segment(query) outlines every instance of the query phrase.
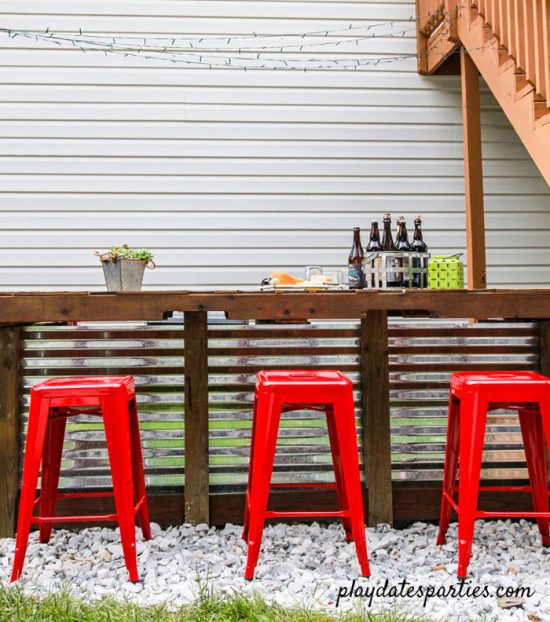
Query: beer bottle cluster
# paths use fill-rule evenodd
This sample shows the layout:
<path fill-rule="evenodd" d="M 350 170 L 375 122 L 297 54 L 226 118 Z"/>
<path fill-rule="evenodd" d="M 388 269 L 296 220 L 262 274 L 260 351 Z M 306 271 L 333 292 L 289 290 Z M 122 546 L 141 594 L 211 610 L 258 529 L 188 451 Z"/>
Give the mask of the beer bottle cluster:
<path fill-rule="evenodd" d="M 348 281 L 350 289 L 375 288 L 391 288 L 395 287 L 418 288 L 427 287 L 428 283 L 427 271 L 428 257 L 428 248 L 423 239 L 422 230 L 422 220 L 420 216 L 415 216 L 413 240 L 409 242 L 408 234 L 405 220 L 403 216 L 398 217 L 395 243 L 392 233 L 391 214 L 384 214 L 382 240 L 381 242 L 378 220 L 372 220 L 369 241 L 365 252 L 361 244 L 360 227 L 354 227 L 353 244 L 348 260 Z"/>

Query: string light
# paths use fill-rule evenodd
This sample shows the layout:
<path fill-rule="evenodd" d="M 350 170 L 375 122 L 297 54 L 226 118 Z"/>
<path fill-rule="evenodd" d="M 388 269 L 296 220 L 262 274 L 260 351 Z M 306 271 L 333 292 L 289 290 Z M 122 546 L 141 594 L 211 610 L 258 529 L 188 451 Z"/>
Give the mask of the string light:
<path fill-rule="evenodd" d="M 376 38 L 404 38 L 407 33 L 416 31 L 416 27 L 377 35 L 373 34 L 359 37 L 325 41 L 319 41 L 303 44 L 303 35 L 300 35 L 302 42 L 298 43 L 271 45 L 264 45 L 204 48 L 204 39 L 187 40 L 187 47 L 181 47 L 174 44 L 164 45 L 164 39 L 152 38 L 144 38 L 146 43 L 133 45 L 127 42 L 135 39 L 124 36 L 116 38 L 111 36 L 107 37 L 97 37 L 93 35 L 76 39 L 68 37 L 57 37 L 71 41 L 79 41 L 96 46 L 100 49 L 109 48 L 113 45 L 127 46 L 130 50 L 138 49 L 157 52 L 158 51 L 165 52 L 169 50 L 174 53 L 185 52 L 190 50 L 206 49 L 213 52 L 228 52 L 232 51 L 243 52 L 255 52 L 259 50 L 284 51 L 293 50 L 301 51 L 305 48 L 312 47 L 340 46 L 347 44 L 353 44 L 357 45 L 361 42 Z M 225 38 L 224 41 L 229 45 L 233 42 L 233 38 Z M 169 38 L 170 42 L 179 40 L 176 38 Z M 160 41 L 159 45 L 153 45 L 154 41 Z M 49 35 L 48 40 L 53 39 Z M 144 41 L 141 36 L 140 41 Z"/>
<path fill-rule="evenodd" d="M 326 29 L 301 33 L 261 34 L 255 32 L 245 35 L 217 36 L 213 37 L 209 36 L 196 37 L 192 38 L 172 36 L 148 38 L 149 40 L 169 42 L 172 47 L 179 41 L 187 43 L 198 44 L 217 42 L 229 44 L 235 41 L 293 38 L 304 39 L 310 37 L 327 37 L 333 35 L 358 31 L 370 31 L 377 28 L 388 27 L 393 28 L 397 22 L 416 22 L 434 17 L 440 18 L 447 17 L 448 22 L 457 18 L 452 18 L 443 11 L 433 11 L 421 16 L 416 17 L 412 15 L 408 18 L 365 25 L 355 25 L 351 23 L 344 27 L 333 29 Z M 141 41 L 145 46 L 147 38 L 136 36 L 125 35 L 119 39 L 133 41 Z M 94 39 L 114 41 L 112 35 L 93 35 Z M 78 32 L 80 37 L 85 36 L 81 27 Z M 48 27 L 44 33 L 53 36 Z M 365 38 L 376 38 L 377 34 L 373 34 Z M 270 49 L 276 49 L 281 46 L 270 46 Z M 244 45 L 239 45 L 239 49 L 245 49 Z M 169 47 L 165 42 L 161 47 Z M 10 32 L 24 32 L 12 30 Z M 0 29 L 5 32 L 9 29 Z M 462 4 L 458 8 L 464 8 Z M 377 35 L 380 37 L 389 35 Z"/>
<path fill-rule="evenodd" d="M 82 51 L 100 51 L 106 55 L 117 54 L 126 57 L 136 57 L 148 60 L 157 60 L 190 66 L 206 66 L 210 68 L 238 69 L 246 71 L 250 69 L 287 70 L 352 70 L 413 59 L 421 60 L 428 56 L 444 55 L 447 53 L 433 51 L 443 43 L 443 39 L 427 53 L 421 55 L 407 54 L 374 57 L 364 54 L 358 57 L 351 58 L 347 56 L 334 58 L 323 55 L 316 57 L 298 58 L 266 57 L 260 50 L 265 49 L 276 50 L 282 53 L 295 48 L 299 51 L 308 46 L 339 45 L 347 43 L 382 37 L 394 38 L 398 36 L 404 37 L 406 33 L 416 29 L 406 29 L 377 36 L 373 34 L 357 38 L 326 42 L 302 43 L 306 38 L 312 36 L 320 37 L 339 32 L 347 32 L 385 26 L 394 26 L 395 22 L 386 22 L 367 26 L 355 26 L 351 24 L 345 29 L 339 29 L 279 35 L 260 35 L 256 33 L 247 36 L 205 37 L 194 39 L 184 39 L 176 37 L 157 38 L 117 36 L 84 36 L 80 28 L 77 36 L 61 35 L 47 28 L 44 32 L 38 32 L 0 28 L 0 32 L 7 34 L 11 39 L 19 36 L 53 44 L 60 46 L 71 46 Z M 250 39 L 259 40 L 273 37 L 290 37 L 302 39 L 300 44 L 291 43 L 274 46 L 240 46 L 234 55 L 231 48 L 197 49 L 191 43 L 190 48 L 176 47 L 176 42 L 184 40 L 189 43 L 194 41 L 203 45 L 205 41 L 225 41 L 228 46 L 235 40 Z M 153 46 L 148 42 L 161 40 L 171 42 L 164 46 Z M 428 15 L 443 17 L 443 12 Z M 128 44 L 129 40 L 136 41 L 135 45 Z M 409 21 L 421 19 L 411 17 Z M 492 47 L 492 44 L 479 48 Z M 244 52 L 252 55 L 243 56 Z"/>

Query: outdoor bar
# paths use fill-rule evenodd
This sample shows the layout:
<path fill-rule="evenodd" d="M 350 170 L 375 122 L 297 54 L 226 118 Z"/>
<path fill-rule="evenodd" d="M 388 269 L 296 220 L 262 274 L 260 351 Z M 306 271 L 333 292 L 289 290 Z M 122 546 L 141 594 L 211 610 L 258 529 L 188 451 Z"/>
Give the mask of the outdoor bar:
<path fill-rule="evenodd" d="M 17 293 L 3 292 L 0 296 L 0 391 L 3 398 L 0 402 L 0 533 L 5 537 L 14 536 L 24 398 L 23 374 L 52 374 L 31 366 L 36 361 L 64 355 L 72 357 L 54 372 L 59 375 L 134 373 L 138 379 L 138 403 L 140 391 L 139 376 L 151 374 L 152 340 L 158 336 L 159 325 L 139 328 L 77 327 L 66 323 L 108 321 L 160 321 L 177 312 L 184 312 L 184 325 L 170 325 L 164 335 L 175 341 L 176 349 L 156 349 L 157 356 L 170 356 L 170 367 L 159 371 L 174 374 L 178 364 L 184 372 L 184 417 L 180 424 L 185 430 L 185 487 L 149 486 L 151 518 L 163 524 L 241 522 L 245 496 L 239 487 L 218 487 L 208 484 L 215 464 L 209 450 L 209 399 L 223 388 L 208 379 L 215 371 L 248 375 L 235 389 L 241 393 L 241 406 L 251 418 L 251 375 L 263 366 L 254 358 L 278 353 L 312 355 L 304 366 L 281 358 L 269 368 L 335 368 L 357 376 L 356 385 L 361 436 L 363 476 L 368 524 L 437 520 L 441 493 L 440 482 L 418 479 L 392 480 L 391 427 L 399 425 L 399 418 L 392 423 L 390 412 L 392 403 L 413 409 L 439 407 L 445 417 L 449 378 L 451 371 L 525 369 L 549 373 L 550 294 L 544 290 L 419 290 L 379 291 L 358 290 L 329 292 L 205 292 L 175 291 L 92 293 L 83 292 Z M 293 493 L 281 489 L 272 494 L 273 507 L 334 507 L 334 490 Z M 525 509 L 531 502 L 525 495 L 501 495 L 491 492 L 482 494 L 482 506 L 491 509 Z M 59 512 L 85 513 L 104 509 L 105 499 L 59 501 Z M 522 457 L 498 465 L 498 451 L 488 476 L 490 480 L 497 466 L 508 468 L 508 480 L 516 480 Z M 208 325 L 208 312 L 223 312 L 228 320 L 248 321 L 242 324 Z M 52 349 L 53 338 L 80 342 L 80 349 L 70 352 Z M 335 336 L 351 338 L 355 346 L 331 348 L 318 343 Z M 238 362 L 217 368 L 211 362 L 220 354 L 239 356 Z M 117 367 L 117 357 L 139 356 L 137 369 Z M 314 336 L 313 345 L 291 348 L 292 338 Z M 283 340 L 282 347 L 254 346 L 252 339 Z M 428 458 L 429 469 L 441 469 L 443 439 L 436 457 Z M 225 350 L 216 347 L 216 339 L 236 337 L 235 345 Z M 44 339 L 41 352 L 24 347 L 25 340 Z M 87 360 L 74 361 L 74 357 L 105 356 L 105 362 L 83 365 Z M 422 355 L 453 355 L 456 359 L 422 362 Z M 346 328 L 322 325 L 322 321 L 357 321 Z M 328 353 L 338 354 L 340 362 L 326 364 L 318 357 Z M 90 340 L 104 339 L 102 346 L 91 351 L 81 348 Z M 123 339 L 140 339 L 130 353 Z M 410 468 L 422 468 L 422 460 L 412 455 Z M 498 450 L 514 442 L 508 434 Z M 145 448 L 146 456 L 155 458 L 155 448 Z M 510 420 L 503 420 L 504 430 L 510 432 Z M 27 360 L 27 370 L 22 370 L 21 359 Z M 454 320 L 455 324 L 441 324 L 441 320 Z"/>
<path fill-rule="evenodd" d="M 227 620 L 456 621 L 542 622 L 549 619 L 550 488 L 550 0 L 157 0 L 6 1 L 0 11 L 0 466 L 0 618 L 105 619 Z"/>

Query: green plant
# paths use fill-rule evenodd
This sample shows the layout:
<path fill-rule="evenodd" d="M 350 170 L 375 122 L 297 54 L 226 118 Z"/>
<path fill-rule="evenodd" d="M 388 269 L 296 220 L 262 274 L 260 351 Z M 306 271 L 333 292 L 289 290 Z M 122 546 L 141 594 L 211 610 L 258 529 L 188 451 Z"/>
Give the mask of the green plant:
<path fill-rule="evenodd" d="M 101 262 L 110 261 L 117 261 L 126 259 L 133 260 L 138 260 L 147 262 L 148 267 L 154 268 L 155 266 L 153 259 L 153 255 L 151 251 L 147 249 L 132 249 L 126 244 L 117 247 L 113 245 L 109 250 L 103 253 L 96 250 L 94 254 L 99 257 Z"/>
<path fill-rule="evenodd" d="M 61 591 L 40 597 L 26 594 L 19 586 L 8 588 L 0 583 L 0 622 L 429 622 L 429 618 L 395 610 L 378 612 L 348 612 L 320 610 L 297 606 L 288 608 L 268 602 L 256 593 L 247 595 L 236 592 L 223 597 L 202 585 L 196 602 L 177 608 L 165 604 L 143 607 L 127 601 L 106 597 L 88 602 L 72 594 L 68 585 Z"/>

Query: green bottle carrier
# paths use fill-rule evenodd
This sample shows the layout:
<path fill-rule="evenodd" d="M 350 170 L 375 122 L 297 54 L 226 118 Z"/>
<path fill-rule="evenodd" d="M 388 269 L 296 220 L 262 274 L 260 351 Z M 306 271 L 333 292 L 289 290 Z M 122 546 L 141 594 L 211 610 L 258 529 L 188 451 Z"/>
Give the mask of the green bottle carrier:
<path fill-rule="evenodd" d="M 434 289 L 457 289 L 464 288 L 464 264 L 460 259 L 460 255 L 456 256 L 434 256 L 431 260 L 428 267 L 428 280 L 429 288 Z"/>

